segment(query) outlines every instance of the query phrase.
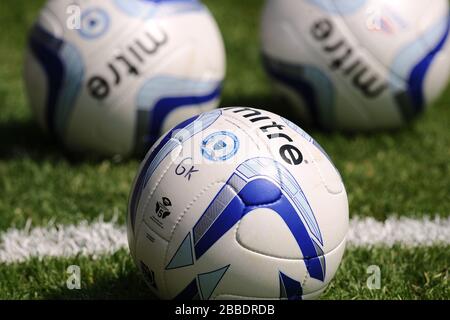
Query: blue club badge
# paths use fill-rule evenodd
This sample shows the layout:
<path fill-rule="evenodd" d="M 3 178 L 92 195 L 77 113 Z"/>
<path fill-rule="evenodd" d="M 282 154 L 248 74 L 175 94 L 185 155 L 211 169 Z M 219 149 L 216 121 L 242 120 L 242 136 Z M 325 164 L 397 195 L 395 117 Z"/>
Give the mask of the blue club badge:
<path fill-rule="evenodd" d="M 220 131 L 211 134 L 203 140 L 201 149 L 203 157 L 209 160 L 217 162 L 220 161 L 225 161 L 233 157 L 237 152 L 239 148 L 239 141 L 236 135 L 230 132 L 226 131 Z"/>
<path fill-rule="evenodd" d="M 110 19 L 108 15 L 105 10 L 98 8 L 94 8 L 86 11 L 82 14 L 81 19 L 81 25 L 79 31 L 80 35 L 85 38 L 92 39 L 97 38 L 101 36 L 106 32 L 109 27 Z"/>

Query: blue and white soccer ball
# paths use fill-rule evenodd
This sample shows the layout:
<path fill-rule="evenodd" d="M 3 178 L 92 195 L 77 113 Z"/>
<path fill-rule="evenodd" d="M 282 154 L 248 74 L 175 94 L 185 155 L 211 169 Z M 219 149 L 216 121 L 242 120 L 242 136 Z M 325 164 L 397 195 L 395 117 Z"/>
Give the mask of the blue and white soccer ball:
<path fill-rule="evenodd" d="M 69 148 L 76 151 L 90 151 L 106 155 L 128 155 L 136 151 L 146 151 L 161 134 L 177 123 L 194 115 L 217 107 L 225 71 L 225 59 L 223 42 L 214 18 L 202 3 L 196 0 L 86 0 L 82 1 L 62 0 L 49 0 L 31 31 L 26 59 L 25 80 L 31 106 L 41 126 L 55 136 Z"/>
<path fill-rule="evenodd" d="M 264 63 L 267 71 L 279 90 L 292 101 L 296 112 L 307 122 L 330 129 L 361 130 L 386 129 L 399 127 L 420 114 L 437 98 L 446 86 L 450 72 L 449 9 L 447 0 L 416 1 L 402 0 L 268 0 L 263 14 L 262 25 L 262 48 Z"/>
<path fill-rule="evenodd" d="M 142 164 L 131 192 L 128 211 L 128 237 L 131 254 L 149 286 L 158 297 L 165 299 L 314 299 L 322 293 L 335 275 L 344 252 L 348 225 L 348 201 L 344 185 L 338 172 L 325 152 L 308 134 L 288 120 L 269 112 L 245 107 L 229 107 L 202 114 L 180 124 L 167 133 L 152 147 Z"/>

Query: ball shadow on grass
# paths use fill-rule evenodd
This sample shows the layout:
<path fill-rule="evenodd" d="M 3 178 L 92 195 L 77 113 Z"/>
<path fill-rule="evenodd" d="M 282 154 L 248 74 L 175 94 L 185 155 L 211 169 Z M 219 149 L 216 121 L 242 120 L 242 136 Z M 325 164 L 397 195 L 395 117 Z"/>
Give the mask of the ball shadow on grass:
<path fill-rule="evenodd" d="M 129 157 L 107 156 L 96 155 L 93 153 L 75 153 L 70 151 L 58 140 L 42 130 L 32 119 L 21 121 L 12 121 L 5 123 L 0 123 L 0 160 L 8 160 L 24 158 L 29 158 L 38 163 L 45 161 L 55 163 L 62 161 L 66 161 L 75 166 L 87 163 L 97 164 L 105 160 L 111 160 L 118 163 L 129 160 L 143 159 L 143 155 L 133 155 Z"/>
<path fill-rule="evenodd" d="M 295 110 L 289 103 L 286 99 L 278 95 L 269 92 L 264 95 L 237 95 L 235 96 L 225 95 L 222 100 L 220 104 L 221 107 L 228 107 L 235 106 L 248 107 L 265 110 L 272 112 L 292 121 L 300 126 L 305 129 L 309 129 L 312 127 L 304 122 L 295 111 Z"/>
<path fill-rule="evenodd" d="M 66 161 L 75 166 L 87 163 L 91 163 L 95 164 L 107 160 L 113 160 L 113 162 L 121 162 L 129 160 L 141 160 L 145 154 L 135 154 L 127 158 L 98 156 L 93 153 L 73 153 L 63 146 L 58 140 L 42 130 L 38 126 L 31 118 L 24 120 L 15 120 L 4 123 L 0 123 L 0 159 L 5 160 L 12 159 L 29 158 L 38 163 L 48 161 L 55 163 L 62 161 Z M 388 135 L 397 136 L 404 136 L 405 132 L 411 134 L 414 130 L 414 126 L 409 125 L 403 128 L 376 132 L 352 132 L 327 130 L 313 126 L 303 121 L 293 107 L 284 98 L 270 93 L 263 95 L 239 95 L 233 96 L 229 94 L 225 94 L 220 104 L 221 107 L 238 106 L 258 108 L 273 112 L 290 120 L 312 135 L 319 134 L 337 134 L 350 141 L 358 137 L 364 137 L 370 140 L 378 136 Z"/>
<path fill-rule="evenodd" d="M 145 283 L 140 275 L 135 268 L 128 268 L 127 270 L 123 271 L 118 275 L 109 277 L 104 274 L 98 276 L 93 283 L 89 284 L 81 283 L 81 288 L 72 290 L 68 289 L 65 283 L 59 287 L 51 290 L 45 294 L 44 298 L 51 300 L 156 300 L 158 299 L 151 291 Z"/>
<path fill-rule="evenodd" d="M 57 158 L 62 156 L 61 152 L 56 141 L 46 134 L 30 119 L 22 121 L 16 121 L 16 120 L 5 123 L 0 123 L 0 159 L 9 159 L 25 157 L 29 157 L 37 161 L 52 158 Z"/>

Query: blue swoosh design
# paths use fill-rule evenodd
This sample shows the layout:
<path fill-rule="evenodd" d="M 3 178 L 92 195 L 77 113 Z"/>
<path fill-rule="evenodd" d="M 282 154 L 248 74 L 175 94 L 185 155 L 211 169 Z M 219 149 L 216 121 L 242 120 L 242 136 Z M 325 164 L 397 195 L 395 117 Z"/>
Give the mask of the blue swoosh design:
<path fill-rule="evenodd" d="M 150 79 L 143 85 L 139 92 L 137 97 L 138 115 L 138 123 L 144 121 L 143 125 L 138 125 L 138 131 L 136 136 L 138 149 L 141 145 L 145 151 L 149 146 L 157 140 L 160 135 L 164 121 L 170 113 L 179 108 L 183 107 L 194 106 L 210 102 L 220 97 L 222 85 L 221 81 L 196 81 L 188 79 L 183 79 L 167 76 L 160 76 Z"/>
<path fill-rule="evenodd" d="M 78 51 L 74 46 L 55 37 L 46 30 L 38 25 L 35 25 L 31 32 L 29 43 L 31 51 L 35 57 L 40 63 L 46 73 L 47 79 L 46 118 L 47 127 L 50 133 L 55 134 L 59 139 L 63 136 L 70 113 L 74 105 L 81 87 L 84 76 L 84 67 L 81 56 Z"/>
<path fill-rule="evenodd" d="M 174 300 L 179 300 L 183 301 L 190 300 L 199 300 L 200 298 L 199 290 L 197 284 L 197 278 L 194 278 L 178 295 L 174 297 Z"/>
<path fill-rule="evenodd" d="M 244 178 L 245 180 L 249 180 L 261 176 L 267 177 L 275 181 L 294 203 L 300 214 L 304 220 L 310 232 L 321 245 L 323 245 L 323 239 L 317 221 L 305 195 L 296 180 L 287 169 L 275 160 L 267 158 L 255 158 L 247 161 L 240 165 L 237 170 Z"/>
<path fill-rule="evenodd" d="M 247 161 L 240 165 L 205 211 L 193 229 L 194 251 L 197 260 L 206 252 L 227 232 L 247 214 L 259 208 L 265 208 L 273 210 L 283 219 L 294 237 L 303 255 L 306 266 L 311 277 L 323 281 L 325 277 L 325 260 L 322 249 L 313 239 L 314 238 L 322 244 L 322 239 L 319 228 L 306 198 L 295 180 L 283 166 L 274 160 L 265 158 L 255 158 Z"/>
<path fill-rule="evenodd" d="M 302 298 L 303 290 L 300 282 L 295 280 L 291 278 L 287 275 L 280 271 L 279 271 L 280 293 L 280 299 L 297 300 L 302 300 Z"/>
<path fill-rule="evenodd" d="M 150 136 L 158 137 L 160 133 L 162 124 L 162 119 L 166 119 L 169 114 L 176 109 L 180 107 L 187 106 L 198 105 L 212 101 L 216 99 L 220 96 L 222 87 L 220 83 L 210 92 L 204 95 L 196 95 L 177 97 L 171 97 L 163 98 L 157 102 L 153 109 L 151 113 L 150 128 Z"/>
<path fill-rule="evenodd" d="M 332 128 L 334 121 L 335 90 L 333 84 L 326 75 L 326 74 L 316 67 L 307 65 L 297 65 L 275 59 L 263 54 L 263 63 L 267 72 L 271 77 L 292 89 L 303 99 L 311 117 L 314 125 L 326 128 Z"/>
<path fill-rule="evenodd" d="M 447 20 L 445 31 L 442 37 L 437 44 L 413 69 L 409 77 L 408 82 L 408 93 L 412 99 L 416 114 L 422 112 L 425 105 L 424 88 L 424 84 L 426 75 L 434 60 L 437 55 L 442 49 L 446 43 L 449 36 L 450 30 L 450 15 Z"/>
<path fill-rule="evenodd" d="M 63 41 L 54 37 L 44 29 L 38 25 L 35 25 L 30 36 L 29 43 L 31 50 L 36 58 L 38 59 L 45 71 L 47 76 L 47 84 L 48 91 L 46 105 L 47 105 L 46 116 L 47 127 L 51 133 L 55 133 L 54 126 L 54 119 L 58 95 L 61 89 L 64 75 L 64 66 L 58 54 L 63 45 Z"/>

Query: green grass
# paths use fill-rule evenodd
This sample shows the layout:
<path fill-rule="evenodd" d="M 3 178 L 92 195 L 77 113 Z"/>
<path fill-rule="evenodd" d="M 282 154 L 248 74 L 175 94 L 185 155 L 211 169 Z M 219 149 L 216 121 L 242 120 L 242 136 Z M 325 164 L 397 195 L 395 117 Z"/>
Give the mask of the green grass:
<path fill-rule="evenodd" d="M 90 258 L 48 259 L 41 261 L 35 259 L 24 263 L 4 266 L 0 265 L 0 299 L 83 299 L 87 298 L 94 299 L 109 299 L 118 298 L 125 299 L 152 298 L 150 291 L 141 278 L 128 252 L 121 251 L 113 255 L 94 260 Z M 80 266 L 81 290 L 69 290 L 66 283 L 68 279 L 67 268 L 72 265 Z"/>
<path fill-rule="evenodd" d="M 118 299 L 155 299 L 139 275 L 128 253 L 121 251 L 112 256 L 105 257 L 95 260 L 84 258 L 32 260 L 25 263 L 8 266 L 0 266 L 0 299 Z M 405 249 L 397 247 L 389 250 L 381 249 L 351 249 L 347 250 L 344 261 L 333 281 L 326 291 L 322 298 L 327 299 L 444 299 L 450 296 L 448 279 L 450 254 L 439 248 Z M 71 265 L 80 265 L 81 290 L 69 290 L 66 284 L 68 277 L 66 270 Z M 371 275 L 366 273 L 367 268 L 372 265 L 379 265 L 381 272 L 381 285 L 379 289 L 368 289 L 367 284 L 367 278 Z"/>
<path fill-rule="evenodd" d="M 30 217 L 35 225 L 44 225 L 53 218 L 59 223 L 76 223 L 83 219 L 93 220 L 102 213 L 108 221 L 116 212 L 120 213 L 119 223 L 123 223 L 129 190 L 140 159 L 119 160 L 78 158 L 69 155 L 37 128 L 27 106 L 21 78 L 23 55 L 27 32 L 44 0 L 2 0 L 0 6 L 0 232 L 12 226 L 21 228 Z M 409 126 L 394 132 L 365 135 L 328 134 L 313 129 L 309 131 L 322 145 L 332 157 L 346 184 L 352 216 L 371 216 L 382 219 L 392 215 L 419 217 L 426 215 L 446 217 L 450 216 L 450 202 L 448 196 L 450 180 L 450 89 L 441 98 L 425 115 Z M 448 268 L 449 254 L 447 248 L 397 250 L 378 250 L 355 249 L 346 254 L 343 265 L 324 298 L 415 298 L 448 298 Z M 0 265 L 0 298 L 58 298 L 147 297 L 147 290 L 136 273 L 126 252 L 121 253 L 95 261 L 85 258 L 65 260 L 51 259 L 40 262 L 35 260 L 22 264 L 11 266 Z M 218 21 L 225 39 L 228 58 L 228 73 L 221 105 L 245 105 L 276 110 L 298 122 L 294 115 L 288 113 L 283 101 L 273 95 L 269 83 L 262 69 L 259 56 L 259 19 L 262 0 L 231 0 L 221 1 L 205 0 Z M 85 273 L 85 290 L 69 293 L 64 287 L 65 267 L 72 262 L 80 264 Z M 370 263 L 382 265 L 384 277 L 382 290 L 371 291 L 364 287 L 365 267 Z"/>
<path fill-rule="evenodd" d="M 351 248 L 346 252 L 343 262 L 334 279 L 322 298 L 327 299 L 397 299 L 401 300 L 414 299 L 448 299 L 450 295 L 449 278 L 449 271 L 450 251 L 440 248 L 424 248 L 404 249 L 399 246 L 391 249 L 379 248 L 368 249 L 364 248 Z M 372 275 L 367 273 L 367 268 L 372 265 L 380 267 L 381 281 L 380 289 L 369 289 L 367 285 L 367 278 Z"/>

